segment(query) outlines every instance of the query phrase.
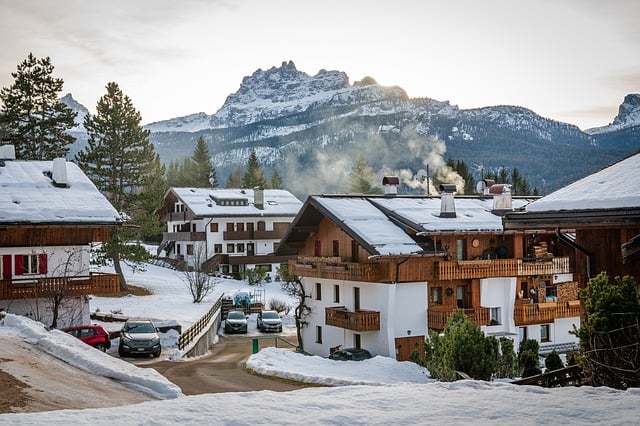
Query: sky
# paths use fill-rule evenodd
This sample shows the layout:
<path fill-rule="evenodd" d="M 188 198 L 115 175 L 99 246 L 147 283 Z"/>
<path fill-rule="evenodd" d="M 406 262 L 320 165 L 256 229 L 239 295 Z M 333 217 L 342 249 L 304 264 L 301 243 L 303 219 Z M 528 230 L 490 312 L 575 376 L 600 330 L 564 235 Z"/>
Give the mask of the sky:
<path fill-rule="evenodd" d="M 307 356 L 278 348 L 266 348 L 248 357 L 245 365 L 256 373 L 322 385 L 289 392 L 255 391 L 184 396 L 180 388 L 152 369 L 138 367 L 111 355 L 118 343 L 114 339 L 111 350 L 105 354 L 58 330 L 47 331 L 41 324 L 24 317 L 8 314 L 0 323 L 0 336 L 15 338 L 32 345 L 34 351 L 43 351 L 76 367 L 139 389 L 157 400 L 128 405 L 125 411 L 111 407 L 80 410 L 64 410 L 19 414 L 0 414 L 0 424 L 25 425 L 57 425 L 80 424 L 107 425 L 121 424 L 126 417 L 127 424 L 188 425 L 217 424 L 241 425 L 270 424 L 365 424 L 370 425 L 423 424 L 592 424 L 623 425 L 638 424 L 637 408 L 640 403 L 640 392 L 637 388 L 624 391 L 591 387 L 547 389 L 533 386 L 519 386 L 504 382 L 485 382 L 472 380 L 444 383 L 429 378 L 427 370 L 415 364 L 378 356 L 366 361 L 334 361 L 318 356 Z M 173 270 L 149 264 L 144 270 L 134 273 L 127 267 L 125 272 L 130 283 L 147 287 L 155 293 L 150 296 L 91 299 L 91 309 L 117 309 L 130 316 L 148 316 L 170 322 L 193 323 L 200 315 L 190 302 L 188 292 L 180 286 Z M 228 293 L 243 288 L 244 282 L 221 279 L 212 300 L 220 292 Z M 270 283 L 265 290 L 274 297 L 282 296 L 277 283 Z M 176 348 L 166 347 L 160 360 L 174 352 Z M 250 318 L 250 334 L 255 332 L 255 318 Z M 174 358 L 175 362 L 190 362 L 184 358 Z M 173 298 L 174 304 L 166 303 L 166 298 Z"/>
<path fill-rule="evenodd" d="M 578 125 L 582 129 L 606 125 L 613 120 L 626 94 L 640 92 L 640 26 L 640 3 L 636 0 L 483 0 L 406 0 L 301 2 L 297 0 L 170 0 L 106 1 L 58 0 L 52 3 L 33 0 L 0 0 L 0 87 L 8 87 L 13 81 L 12 72 L 31 52 L 38 58 L 49 56 L 55 68 L 54 76 L 64 79 L 63 95 L 69 92 L 92 112 L 108 81 L 117 83 L 141 113 L 143 124 L 203 112 L 213 115 L 223 104 L 227 96 L 238 90 L 243 77 L 259 69 L 269 69 L 291 59 L 299 70 L 313 76 L 321 69 L 345 71 L 352 83 L 369 76 L 384 86 L 401 86 L 410 97 L 428 97 L 467 108 L 500 105 L 517 105 L 526 107 L 545 117 Z"/>

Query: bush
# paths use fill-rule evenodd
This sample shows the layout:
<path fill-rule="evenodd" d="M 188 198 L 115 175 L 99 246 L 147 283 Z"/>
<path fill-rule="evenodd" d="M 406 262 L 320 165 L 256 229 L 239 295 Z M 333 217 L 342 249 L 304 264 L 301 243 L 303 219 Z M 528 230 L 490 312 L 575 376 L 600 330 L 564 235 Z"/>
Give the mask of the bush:
<path fill-rule="evenodd" d="M 242 278 L 246 280 L 249 285 L 253 285 L 258 284 L 264 281 L 265 277 L 267 276 L 267 272 L 260 268 L 254 268 L 252 269 L 246 269 L 241 273 Z"/>
<path fill-rule="evenodd" d="M 502 337 L 499 339 L 500 347 L 500 353 L 497 361 L 496 376 L 499 378 L 514 378 L 517 373 L 517 359 L 514 350 L 514 344 L 512 340 L 506 337 Z"/>
<path fill-rule="evenodd" d="M 554 350 L 546 356 L 545 361 L 545 365 L 546 371 L 551 371 L 559 369 L 564 368 L 564 365 L 558 353 Z"/>
<path fill-rule="evenodd" d="M 541 374 L 541 370 L 539 367 L 539 343 L 533 339 L 524 339 L 520 344 L 518 355 L 518 366 L 522 377 L 528 377 Z"/>
<path fill-rule="evenodd" d="M 270 309 L 275 311 L 279 313 L 281 312 L 285 312 L 285 314 L 288 314 L 290 310 L 290 306 L 283 300 L 275 298 L 273 298 L 269 300 L 269 305 Z"/>

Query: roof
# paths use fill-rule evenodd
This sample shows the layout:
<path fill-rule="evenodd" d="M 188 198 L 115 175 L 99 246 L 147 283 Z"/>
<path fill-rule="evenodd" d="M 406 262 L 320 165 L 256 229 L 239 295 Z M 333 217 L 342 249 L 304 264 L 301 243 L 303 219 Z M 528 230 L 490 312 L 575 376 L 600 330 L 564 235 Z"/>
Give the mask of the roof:
<path fill-rule="evenodd" d="M 255 203 L 255 191 L 251 189 L 222 189 L 200 188 L 171 188 L 170 190 L 177 196 L 196 217 L 212 217 L 231 216 L 235 217 L 244 216 L 248 217 L 259 216 L 295 216 L 302 206 L 302 202 L 289 192 L 285 190 L 275 189 L 263 189 L 264 199 L 263 208 L 257 207 Z"/>
<path fill-rule="evenodd" d="M 66 167 L 66 187 L 55 186 L 49 175 L 52 171 L 54 161 L 36 161 L 4 160 L 0 163 L 0 225 L 15 224 L 106 225 L 122 225 L 122 218 L 115 209 L 77 165 L 70 162 L 62 161 Z"/>
<path fill-rule="evenodd" d="M 427 245 L 432 244 L 427 235 L 445 232 L 476 233 L 494 233 L 503 231 L 501 215 L 492 212 L 493 197 L 473 197 L 455 198 L 456 217 L 440 218 L 441 206 L 441 198 L 424 196 L 398 196 L 394 197 L 353 195 L 317 195 L 309 197 L 282 240 L 283 245 L 293 245 L 304 241 L 325 216 L 373 255 L 403 255 L 424 253 Z M 513 199 L 514 207 L 521 207 L 533 199 Z"/>

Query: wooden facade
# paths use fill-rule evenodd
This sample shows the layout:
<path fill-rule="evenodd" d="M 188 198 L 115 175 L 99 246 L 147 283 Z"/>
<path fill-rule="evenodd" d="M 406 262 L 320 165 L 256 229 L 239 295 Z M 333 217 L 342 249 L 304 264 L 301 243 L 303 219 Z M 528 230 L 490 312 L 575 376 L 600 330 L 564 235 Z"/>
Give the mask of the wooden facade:
<path fill-rule="evenodd" d="M 53 246 L 78 245 L 84 245 L 96 242 L 107 241 L 110 237 L 110 233 L 111 227 L 94 225 L 0 225 L 0 247 L 30 247 Z"/>

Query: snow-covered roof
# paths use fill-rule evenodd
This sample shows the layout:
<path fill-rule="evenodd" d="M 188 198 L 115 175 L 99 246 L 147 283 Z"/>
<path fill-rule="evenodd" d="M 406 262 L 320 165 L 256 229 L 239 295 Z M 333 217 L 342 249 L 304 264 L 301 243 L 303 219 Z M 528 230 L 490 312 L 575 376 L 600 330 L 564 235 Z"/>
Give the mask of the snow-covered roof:
<path fill-rule="evenodd" d="M 66 187 L 54 186 L 52 179 L 46 175 L 52 173 L 53 161 L 28 161 L 4 160 L 0 166 L 0 224 L 118 224 L 122 223 L 121 217 L 115 209 L 77 165 L 70 162 L 63 162 L 66 167 Z"/>
<path fill-rule="evenodd" d="M 289 192 L 285 190 L 275 189 L 263 189 L 264 197 L 263 209 L 255 206 L 254 189 L 218 189 L 196 188 L 170 188 L 196 217 L 243 216 L 251 217 L 260 216 L 295 216 L 302 206 L 302 202 Z"/>
<path fill-rule="evenodd" d="M 466 198 L 458 197 L 454 198 L 456 218 L 440 217 L 441 207 L 441 198 L 415 198 L 395 197 L 393 198 L 372 198 L 371 202 L 392 213 L 397 217 L 408 221 L 420 227 L 422 232 L 503 232 L 502 217 L 492 212 L 493 204 L 493 198 Z M 532 199 L 512 199 L 512 208 L 519 208 L 532 201 Z"/>
<path fill-rule="evenodd" d="M 610 209 L 633 208 L 640 208 L 640 153 L 623 160 L 558 190 L 530 204 L 526 208 L 527 212 L 567 211 L 572 210 Z"/>
<path fill-rule="evenodd" d="M 350 229 L 356 233 L 380 254 L 384 255 L 417 253 L 422 251 L 421 247 L 399 227 L 392 222 L 386 215 L 364 198 L 331 198 L 317 197 L 317 201 Z"/>

